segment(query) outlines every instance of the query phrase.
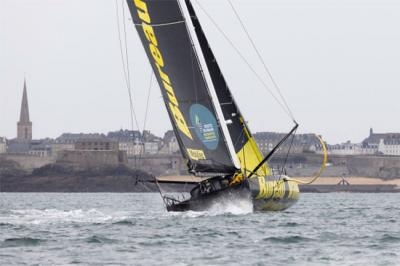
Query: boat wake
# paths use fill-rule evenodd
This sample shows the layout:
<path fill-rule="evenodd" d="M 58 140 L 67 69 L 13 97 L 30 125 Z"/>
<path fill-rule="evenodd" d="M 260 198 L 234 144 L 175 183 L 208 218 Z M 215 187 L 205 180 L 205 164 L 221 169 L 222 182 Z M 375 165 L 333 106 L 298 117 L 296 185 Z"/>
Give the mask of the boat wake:
<path fill-rule="evenodd" d="M 55 223 L 103 223 L 112 222 L 116 219 L 120 220 L 127 217 L 120 213 L 115 213 L 107 214 L 95 209 L 81 210 L 83 209 L 70 210 L 48 209 L 26 209 L 22 210 L 11 210 L 11 214 L 5 217 L 0 217 L 0 222 L 6 224 L 17 224 L 22 225 L 27 224 L 36 225 L 34 224 Z"/>
<path fill-rule="evenodd" d="M 208 216 L 231 215 L 243 215 L 248 214 L 253 212 L 253 202 L 249 199 L 237 198 L 239 199 L 222 199 L 216 202 L 205 211 L 198 211 L 176 212 L 171 212 L 168 214 L 175 216 L 180 216 L 192 218 L 204 216 Z"/>
<path fill-rule="evenodd" d="M 242 215 L 250 213 L 254 212 L 253 211 L 253 205 L 251 199 L 247 199 L 240 198 L 236 199 L 223 199 L 219 201 L 212 205 L 208 211 L 217 215 L 224 214 Z"/>

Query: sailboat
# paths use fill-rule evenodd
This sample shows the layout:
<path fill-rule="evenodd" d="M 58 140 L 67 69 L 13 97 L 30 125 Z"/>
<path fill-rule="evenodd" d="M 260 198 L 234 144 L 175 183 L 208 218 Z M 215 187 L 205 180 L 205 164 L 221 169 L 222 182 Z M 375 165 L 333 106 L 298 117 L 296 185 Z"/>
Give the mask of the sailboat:
<path fill-rule="evenodd" d="M 276 150 L 297 130 L 297 122 L 290 132 L 265 157 L 260 151 L 222 73 L 190 0 L 170 0 L 166 1 L 144 0 L 127 0 L 132 19 L 157 80 L 183 157 L 187 160 L 188 171 L 192 174 L 204 178 L 190 191 L 190 199 L 180 200 L 162 195 L 168 211 L 202 211 L 221 200 L 247 199 L 253 202 L 254 209 L 259 211 L 270 210 L 283 210 L 293 205 L 299 199 L 299 188 L 297 183 L 283 174 L 274 175 L 267 163 Z"/>

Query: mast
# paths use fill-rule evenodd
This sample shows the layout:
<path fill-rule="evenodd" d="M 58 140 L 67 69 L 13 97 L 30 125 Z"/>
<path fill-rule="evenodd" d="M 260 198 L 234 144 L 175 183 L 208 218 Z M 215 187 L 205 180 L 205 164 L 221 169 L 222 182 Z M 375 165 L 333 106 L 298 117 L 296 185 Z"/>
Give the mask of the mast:
<path fill-rule="evenodd" d="M 227 123 L 224 117 L 220 103 L 218 99 L 212 78 L 206 62 L 205 57 L 201 48 L 199 40 L 195 31 L 195 26 L 193 25 L 193 21 L 189 12 L 189 8 L 187 5 L 185 0 L 177 0 L 180 4 L 182 13 L 183 13 L 189 33 L 189 35 L 191 38 L 193 46 L 197 53 L 200 67 L 202 70 L 207 83 L 209 92 L 215 108 L 219 122 L 221 126 L 230 154 L 235 166 L 240 170 L 240 164 L 236 155 L 235 149 L 232 140 L 231 136 L 228 130 Z M 183 5 L 186 8 L 182 8 Z"/>

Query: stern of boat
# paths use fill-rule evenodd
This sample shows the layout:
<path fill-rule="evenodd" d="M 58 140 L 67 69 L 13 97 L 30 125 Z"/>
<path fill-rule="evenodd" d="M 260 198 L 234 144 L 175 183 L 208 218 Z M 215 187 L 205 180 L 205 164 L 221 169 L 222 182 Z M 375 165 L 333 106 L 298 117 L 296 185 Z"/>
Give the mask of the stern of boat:
<path fill-rule="evenodd" d="M 295 181 L 291 181 L 287 176 L 283 175 L 281 176 L 258 176 L 248 179 L 250 189 L 252 194 L 254 209 L 256 211 L 279 211 L 284 210 L 290 207 L 298 201 L 300 193 L 298 185 Z"/>

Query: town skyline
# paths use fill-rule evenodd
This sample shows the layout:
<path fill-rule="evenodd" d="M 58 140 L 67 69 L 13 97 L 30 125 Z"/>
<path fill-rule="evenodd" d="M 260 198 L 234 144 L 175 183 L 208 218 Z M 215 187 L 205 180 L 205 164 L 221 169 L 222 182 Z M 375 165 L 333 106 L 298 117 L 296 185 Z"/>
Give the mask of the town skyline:
<path fill-rule="evenodd" d="M 21 107 L 17 124 L 17 136 L 12 138 L 8 138 L 8 142 L 12 146 L 7 148 L 7 137 L 0 136 L 0 142 L 2 146 L 0 153 L 4 153 L 9 150 L 11 153 L 16 152 L 28 152 L 31 148 L 33 141 L 36 141 L 35 145 L 45 145 L 39 149 L 42 154 L 42 148 L 47 149 L 46 146 L 55 143 L 71 144 L 71 142 L 75 143 L 77 140 L 94 139 L 119 141 L 123 140 L 125 148 L 130 147 L 132 154 L 140 153 L 141 149 L 137 150 L 136 145 L 147 145 L 153 153 L 158 153 L 160 147 L 159 143 L 167 144 L 171 152 L 171 142 L 173 145 L 173 149 L 176 153 L 178 150 L 177 142 L 172 129 L 168 129 L 162 134 L 155 134 L 150 130 L 143 129 L 143 130 L 121 128 L 113 131 L 109 129 L 107 133 L 103 132 L 63 132 L 58 137 L 47 136 L 34 140 L 32 133 L 33 129 L 33 124 L 30 118 L 26 80 L 25 78 L 22 92 Z M 356 152 L 360 154 L 374 154 L 378 152 L 389 155 L 400 155 L 400 151 L 398 147 L 400 144 L 400 133 L 376 133 L 370 128 L 368 137 L 365 137 L 362 141 L 354 143 L 349 140 L 338 143 L 330 143 L 325 140 L 329 151 L 341 154 L 346 155 Z M 254 138 L 264 153 L 271 149 L 278 142 L 285 137 L 286 133 L 273 131 L 262 131 L 253 133 Z M 302 153 L 305 146 L 312 147 L 312 152 L 321 152 L 319 140 L 315 137 L 313 133 L 301 133 L 294 136 L 294 147 L 292 151 L 296 150 L 296 146 L 299 146 Z M 148 141 L 153 142 L 157 142 L 157 149 Z"/>
<path fill-rule="evenodd" d="M 143 130 L 139 130 L 135 128 L 125 128 L 121 126 L 119 129 L 107 129 L 104 131 L 94 131 L 89 129 L 85 129 L 80 131 L 66 131 L 58 133 L 58 135 L 49 136 L 41 135 L 40 137 L 36 137 L 33 133 L 32 124 L 31 122 L 30 129 L 31 139 L 56 139 L 61 136 L 65 134 L 73 134 L 77 135 L 81 134 L 86 135 L 94 134 L 108 136 L 106 135 L 112 132 L 123 131 L 136 131 L 143 135 Z M 17 116 L 18 117 L 22 118 L 22 114 L 26 112 L 29 121 L 29 108 L 27 107 L 28 103 L 27 92 L 26 78 L 24 78 L 23 87 L 21 97 L 21 102 L 19 105 L 21 109 Z M 172 126 L 169 128 L 167 128 L 163 131 L 153 131 L 147 128 L 144 130 L 153 134 L 157 137 L 161 138 L 167 133 L 172 130 Z M 332 145 L 336 145 L 350 143 L 361 143 L 366 137 L 365 135 L 361 140 L 357 141 L 353 141 L 349 139 L 343 140 L 339 142 L 330 142 L 325 139 L 324 140 L 328 143 Z M 22 134 L 20 131 L 19 125 L 19 121 L 15 130 L 16 134 L 13 136 L 2 135 L 2 132 L 0 132 L 0 137 L 8 139 L 16 139 L 18 134 Z M 264 131 L 260 131 L 252 132 L 253 134 L 262 133 L 270 133 L 283 134 L 286 132 L 280 132 L 272 130 L 268 130 Z M 400 134 L 395 132 L 385 132 L 379 131 L 379 133 L 384 134 Z M 317 134 L 312 132 L 302 132 L 297 135 Z M 368 129 L 370 131 L 370 135 L 373 128 L 373 126 Z"/>
<path fill-rule="evenodd" d="M 353 0 L 349 2 L 340 1 L 321 3 L 314 1 L 298 2 L 289 0 L 279 2 L 254 1 L 248 6 L 234 1 L 273 75 L 279 84 L 300 126 L 299 133 L 319 133 L 328 143 L 360 142 L 367 134 L 371 126 L 377 132 L 400 132 L 400 124 L 393 119 L 400 112 L 400 106 L 396 103 L 399 96 L 400 32 L 392 30 L 399 22 L 400 5 L 389 1 L 370 1 L 362 5 Z M 114 1 L 59 1 L 55 3 L 47 1 L 15 1 L 5 0 L 0 2 L 0 37 L 2 41 L 0 67 L 0 135 L 9 138 L 16 137 L 15 124 L 17 120 L 24 76 L 26 75 L 34 138 L 55 137 L 65 132 L 105 132 L 117 128 L 131 129 L 128 94 L 123 80 Z M 253 133 L 264 131 L 277 132 L 289 132 L 291 122 L 260 86 L 227 44 L 214 29 L 205 15 L 199 11 L 200 18 L 229 85 Z M 142 128 L 150 77 L 150 68 L 134 28 L 125 8 L 128 43 L 133 81 L 134 103 Z M 229 10 L 228 3 L 202 0 L 211 14 L 245 54 L 251 64 L 261 72 L 259 64 L 237 27 L 235 19 L 228 11 L 226 17 L 217 16 L 224 10 Z M 171 128 L 158 87 L 153 81 L 150 98 L 149 114 L 146 128 L 158 135 Z M 265 23 L 260 24 L 259 19 L 262 14 Z M 74 14 L 74 20 L 70 20 L 70 14 Z M 287 23 L 294 20 L 298 23 Z"/>

